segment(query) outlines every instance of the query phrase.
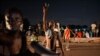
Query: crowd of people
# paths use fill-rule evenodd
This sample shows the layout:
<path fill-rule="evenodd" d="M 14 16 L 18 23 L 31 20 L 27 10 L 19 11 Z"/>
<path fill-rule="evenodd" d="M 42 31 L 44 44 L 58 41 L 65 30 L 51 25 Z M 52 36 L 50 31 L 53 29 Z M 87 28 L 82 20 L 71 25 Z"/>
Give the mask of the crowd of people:
<path fill-rule="evenodd" d="M 41 35 L 45 36 L 45 38 L 44 42 L 46 42 L 46 43 L 45 47 L 50 50 L 52 50 L 52 47 L 54 50 L 54 46 L 58 45 L 58 47 L 59 45 L 62 51 L 63 52 L 61 40 L 62 37 L 65 41 L 66 43 L 66 50 L 71 50 L 69 48 L 69 44 L 70 38 L 77 38 L 79 43 L 80 41 L 80 39 L 83 38 L 88 38 L 86 39 L 90 38 L 99 37 L 99 32 L 100 34 L 99 30 L 99 26 L 98 28 L 96 24 L 91 24 L 90 29 L 89 27 L 83 28 L 82 27 L 80 28 L 77 27 L 73 29 L 73 27 L 72 29 L 70 25 L 66 25 L 66 27 L 65 28 L 60 25 L 60 23 L 52 20 L 52 21 L 47 22 L 46 30 L 44 31 L 43 32 L 42 25 L 43 24 L 36 24 L 40 26 L 38 27 L 37 27 L 35 32 L 37 32 L 38 36 Z M 35 29 L 34 26 L 33 28 Z"/>
<path fill-rule="evenodd" d="M 22 12 L 21 14 L 18 10 L 14 9 L 10 9 L 12 10 L 5 11 L 7 12 L 5 13 L 3 18 L 1 19 L 0 17 L 0 30 L 3 29 L 6 33 L 5 29 L 10 30 L 15 30 L 13 31 L 17 30 L 25 33 L 22 33 L 24 37 L 22 39 L 23 41 L 22 40 L 22 45 L 24 45 L 21 50 L 21 52 L 26 52 L 24 51 L 23 51 L 23 47 L 28 48 L 31 53 L 34 53 L 35 50 L 34 49 L 32 46 L 30 46 L 32 41 L 37 42 L 38 42 L 38 36 L 45 36 L 45 40 L 44 38 L 43 42 L 46 42 L 45 48 L 51 51 L 55 51 L 53 52 L 57 53 L 56 48 L 58 46 L 59 46 L 61 50 L 63 55 L 64 55 L 64 52 L 62 43 L 61 38 L 63 38 L 65 40 L 66 44 L 66 50 L 70 50 L 69 48 L 69 44 L 70 38 L 75 37 L 76 39 L 76 36 L 79 40 L 78 41 L 80 42 L 80 38 L 86 37 L 87 38 L 96 37 L 100 37 L 99 35 L 100 33 L 100 26 L 99 26 L 96 24 L 95 23 L 91 24 L 91 28 L 90 29 L 88 28 L 77 28 L 77 27 L 73 29 L 69 26 L 71 25 L 67 25 L 64 27 L 62 27 L 59 22 L 52 20 L 46 23 L 46 28 L 44 32 L 42 25 L 43 24 L 39 24 L 38 22 L 38 24 L 33 26 L 32 24 L 32 26 L 24 23 L 24 18 L 23 20 Z M 19 53 L 14 53 L 14 55 L 17 54 Z M 30 40 L 31 42 L 29 42 Z M 23 39 L 24 38 L 24 41 Z"/>

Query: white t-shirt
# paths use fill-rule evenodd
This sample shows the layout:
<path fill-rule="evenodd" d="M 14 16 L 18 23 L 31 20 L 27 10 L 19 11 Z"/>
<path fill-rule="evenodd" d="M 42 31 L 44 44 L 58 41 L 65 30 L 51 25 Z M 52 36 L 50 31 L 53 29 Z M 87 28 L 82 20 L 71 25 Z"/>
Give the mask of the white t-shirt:
<path fill-rule="evenodd" d="M 90 37 L 88 32 L 85 33 L 85 34 L 88 39 Z"/>
<path fill-rule="evenodd" d="M 52 33 L 50 29 L 46 30 L 48 31 L 45 31 L 45 36 L 48 36 L 50 38 L 52 35 Z"/>
<path fill-rule="evenodd" d="M 91 24 L 91 26 L 92 30 L 96 29 L 96 24 Z"/>

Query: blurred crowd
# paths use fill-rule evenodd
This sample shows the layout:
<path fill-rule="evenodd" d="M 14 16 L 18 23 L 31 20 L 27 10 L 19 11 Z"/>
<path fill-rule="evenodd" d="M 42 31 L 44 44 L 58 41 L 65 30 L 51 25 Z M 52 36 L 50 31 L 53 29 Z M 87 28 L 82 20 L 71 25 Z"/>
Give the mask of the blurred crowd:
<path fill-rule="evenodd" d="M 29 46 L 29 51 L 33 53 L 34 53 L 34 47 L 30 46 L 31 42 L 38 42 L 38 36 L 45 36 L 45 39 L 43 40 L 44 44 L 46 41 L 46 46 L 45 44 L 46 49 L 56 52 L 57 52 L 56 49 L 56 45 L 59 46 L 62 52 L 62 54 L 64 54 L 63 46 L 62 45 L 61 38 L 63 38 L 65 40 L 66 44 L 66 50 L 70 50 L 69 47 L 69 42 L 70 38 L 76 38 L 76 37 L 80 39 L 81 38 L 89 38 L 96 37 L 100 37 L 100 24 L 98 24 L 95 22 L 93 22 L 90 26 L 84 25 L 80 26 L 82 25 L 68 25 L 66 22 L 66 25 L 61 25 L 61 23 L 58 23 L 60 22 L 54 20 L 48 21 L 46 21 L 46 26 L 44 31 L 43 26 L 43 22 L 35 24 L 34 22 L 35 25 L 31 25 L 28 20 L 29 19 L 23 18 L 23 15 L 22 14 L 18 9 L 14 8 L 12 9 L 10 9 L 6 10 L 4 14 L 0 16 L 0 31 L 2 31 L 3 30 L 5 34 L 6 32 L 6 30 L 13 31 L 21 31 L 24 37 L 22 38 L 21 39 L 23 44 L 21 45 L 23 46 L 21 50 L 21 53 L 22 51 L 25 55 L 24 51 L 25 53 L 25 49 L 23 48 L 26 48 L 26 50 Z M 61 55 L 63 56 L 65 55 Z"/>
<path fill-rule="evenodd" d="M 87 25 L 68 25 L 66 24 L 66 25 L 61 25 L 61 23 L 54 21 L 54 22 L 59 24 L 59 31 L 60 31 L 60 35 L 61 35 L 61 37 L 63 37 L 64 30 L 66 29 L 66 26 L 68 26 L 71 29 L 71 31 L 73 31 L 71 32 L 71 37 L 75 37 L 75 36 L 78 36 L 79 37 L 79 35 L 82 35 L 80 37 L 85 38 L 85 37 L 100 37 L 100 25 L 97 24 L 96 23 L 93 23 L 90 26 L 87 26 Z M 34 25 L 28 27 L 31 27 L 31 30 L 34 30 L 39 36 L 42 36 L 45 35 L 45 33 L 43 29 L 43 26 L 42 23 L 39 23 L 33 26 Z M 46 28 L 48 28 L 48 26 Z M 47 23 L 48 24 L 49 22 Z M 72 32 L 74 32 L 72 33 Z M 73 34 L 74 33 L 74 35 Z M 53 21 L 53 20 L 52 20 Z M 51 22 L 51 21 L 50 22 Z"/>

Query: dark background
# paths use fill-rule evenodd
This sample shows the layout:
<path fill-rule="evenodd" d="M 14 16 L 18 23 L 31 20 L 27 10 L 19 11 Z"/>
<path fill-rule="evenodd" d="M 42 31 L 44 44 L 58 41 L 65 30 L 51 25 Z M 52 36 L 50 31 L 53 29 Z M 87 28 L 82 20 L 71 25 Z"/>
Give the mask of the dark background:
<path fill-rule="evenodd" d="M 65 25 L 69 24 L 80 25 L 89 25 L 95 21 L 100 24 L 99 21 L 100 23 L 100 1 L 98 0 L 46 0 L 44 1 L 50 4 L 50 6 L 48 8 L 48 13 L 47 20 L 53 20 L 51 19 L 59 21 L 61 24 Z M 22 12 L 25 18 L 27 18 L 30 22 L 31 24 L 35 24 L 40 22 L 41 20 L 42 22 L 42 13 L 43 15 L 42 10 L 43 0 L 0 0 L 0 13 L 3 13 L 5 9 L 12 7 L 16 7 L 20 9 Z"/>

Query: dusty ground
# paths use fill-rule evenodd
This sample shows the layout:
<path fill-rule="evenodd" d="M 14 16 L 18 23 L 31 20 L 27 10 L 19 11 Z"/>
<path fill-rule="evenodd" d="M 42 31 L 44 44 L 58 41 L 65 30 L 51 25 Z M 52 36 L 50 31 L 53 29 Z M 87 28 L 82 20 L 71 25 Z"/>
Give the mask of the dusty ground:
<path fill-rule="evenodd" d="M 66 45 L 67 44 L 62 41 L 63 43 L 63 47 L 65 55 L 66 56 L 100 56 L 100 43 L 96 43 L 90 42 L 92 43 L 85 43 L 87 42 L 83 43 L 75 43 L 77 42 L 73 43 L 70 43 L 70 51 L 66 51 L 65 47 Z M 2 52 L 3 50 L 1 46 L 0 45 L 0 53 L 4 53 Z M 44 40 L 44 37 L 40 37 L 39 40 L 42 41 Z M 60 52 L 61 52 L 59 48 L 57 48 L 59 53 Z M 7 55 L 9 55 L 9 52 L 8 54 L 6 50 L 5 53 Z M 62 56 L 61 54 L 60 56 Z"/>
<path fill-rule="evenodd" d="M 96 37 L 96 41 L 89 42 L 89 43 L 86 42 L 82 43 L 84 42 L 80 43 L 76 43 L 78 42 L 72 43 L 70 43 L 70 51 L 66 51 L 65 47 L 66 45 L 67 44 L 62 41 L 63 43 L 63 45 L 65 56 L 100 56 L 100 39 L 97 39 Z M 61 52 L 59 48 L 58 47 L 58 52 Z M 44 37 L 41 37 L 43 38 L 39 38 L 42 39 L 43 42 Z M 62 56 L 61 54 L 60 56 Z"/>

